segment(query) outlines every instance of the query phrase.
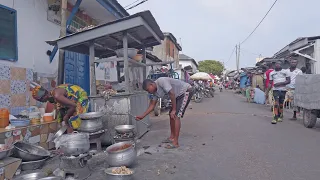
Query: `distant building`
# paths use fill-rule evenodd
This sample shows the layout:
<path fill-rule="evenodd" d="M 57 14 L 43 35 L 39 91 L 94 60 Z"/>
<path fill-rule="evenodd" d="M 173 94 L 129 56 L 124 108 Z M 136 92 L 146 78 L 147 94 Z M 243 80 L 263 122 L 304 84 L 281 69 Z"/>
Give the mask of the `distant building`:
<path fill-rule="evenodd" d="M 192 74 L 197 72 L 198 68 L 198 63 L 195 61 L 196 60 L 184 54 L 179 54 L 179 63 L 181 67 L 189 73 Z"/>
<path fill-rule="evenodd" d="M 182 47 L 181 47 L 172 33 L 171 33 L 165 32 L 167 33 L 164 33 L 165 38 L 164 39 L 160 45 L 153 47 L 153 49 L 152 54 L 156 56 L 163 61 L 174 61 L 176 62 L 172 65 L 176 68 L 180 67 L 179 66 L 179 51 L 182 51 Z"/>
<path fill-rule="evenodd" d="M 256 58 L 256 63 L 257 63 L 264 59 L 264 57 L 258 57 L 260 58 Z"/>

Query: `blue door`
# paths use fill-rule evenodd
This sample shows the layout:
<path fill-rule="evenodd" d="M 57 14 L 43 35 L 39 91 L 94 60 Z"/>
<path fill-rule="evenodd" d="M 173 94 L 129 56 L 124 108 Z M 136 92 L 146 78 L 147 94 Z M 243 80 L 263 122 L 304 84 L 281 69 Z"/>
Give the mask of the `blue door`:
<path fill-rule="evenodd" d="M 83 54 L 67 51 L 65 51 L 65 83 L 68 83 L 80 86 L 82 88 L 89 94 L 90 94 L 90 82 L 89 75 L 90 77 L 89 68 L 89 56 Z"/>

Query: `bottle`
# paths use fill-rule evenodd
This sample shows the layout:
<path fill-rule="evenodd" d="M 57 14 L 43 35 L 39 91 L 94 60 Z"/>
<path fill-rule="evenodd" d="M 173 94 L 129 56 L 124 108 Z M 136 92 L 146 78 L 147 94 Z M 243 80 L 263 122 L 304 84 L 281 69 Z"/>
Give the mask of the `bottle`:
<path fill-rule="evenodd" d="M 8 126 L 9 124 L 9 110 L 5 108 L 1 108 L 0 111 L 0 128 L 4 128 Z"/>

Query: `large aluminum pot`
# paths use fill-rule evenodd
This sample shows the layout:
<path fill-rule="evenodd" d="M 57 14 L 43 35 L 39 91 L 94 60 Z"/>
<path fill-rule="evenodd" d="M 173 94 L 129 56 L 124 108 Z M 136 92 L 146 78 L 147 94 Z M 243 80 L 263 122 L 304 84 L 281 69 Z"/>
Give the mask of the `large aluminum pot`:
<path fill-rule="evenodd" d="M 108 164 L 112 167 L 118 167 L 123 166 L 130 167 L 135 162 L 137 155 L 137 151 L 136 151 L 134 143 L 129 141 L 125 141 L 127 142 L 122 142 L 114 144 L 108 147 L 106 150 L 108 157 L 107 155 L 107 160 Z M 117 151 L 115 151 L 113 150 L 121 147 L 125 145 L 131 145 L 131 146 L 125 149 Z"/>
<path fill-rule="evenodd" d="M 77 130 L 80 132 L 86 132 L 91 133 L 96 132 L 102 130 L 104 126 L 103 125 L 102 119 L 100 118 L 96 118 L 98 119 L 84 119 L 81 121 L 81 125 L 80 126 Z"/>
<path fill-rule="evenodd" d="M 38 146 L 23 142 L 16 142 L 14 145 L 13 155 L 11 156 L 22 159 L 23 162 L 31 161 L 35 161 L 44 159 L 48 158 L 51 154 L 50 152 L 43 148 L 39 146 Z"/>
<path fill-rule="evenodd" d="M 90 134 L 84 133 L 79 133 L 75 132 L 71 134 L 66 134 L 61 136 L 55 140 L 56 146 L 57 147 L 61 150 L 63 154 L 68 156 L 75 155 L 79 155 L 88 152 L 90 148 L 89 135 Z"/>

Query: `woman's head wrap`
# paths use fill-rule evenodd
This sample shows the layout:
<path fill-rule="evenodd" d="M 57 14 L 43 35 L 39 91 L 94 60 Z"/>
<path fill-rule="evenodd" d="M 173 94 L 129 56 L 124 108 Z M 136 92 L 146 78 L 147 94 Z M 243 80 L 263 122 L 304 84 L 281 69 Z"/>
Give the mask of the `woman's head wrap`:
<path fill-rule="evenodd" d="M 46 102 L 48 99 L 49 92 L 47 90 L 40 86 L 37 86 L 33 88 L 32 93 L 33 98 L 38 101 L 42 102 Z"/>

